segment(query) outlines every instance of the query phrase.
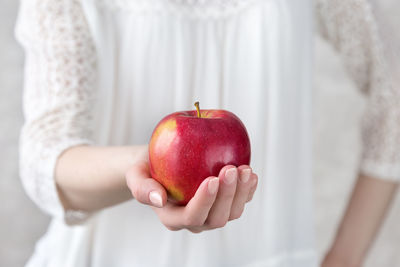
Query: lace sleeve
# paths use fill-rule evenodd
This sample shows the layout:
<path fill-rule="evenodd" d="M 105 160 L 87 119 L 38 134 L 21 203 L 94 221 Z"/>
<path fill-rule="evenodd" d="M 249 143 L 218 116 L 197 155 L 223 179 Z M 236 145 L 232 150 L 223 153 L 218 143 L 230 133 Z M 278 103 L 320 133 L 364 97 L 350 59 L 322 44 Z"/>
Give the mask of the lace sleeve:
<path fill-rule="evenodd" d="M 360 171 L 365 174 L 373 177 L 392 180 L 400 181 L 400 99 L 399 58 L 389 54 L 396 51 L 386 46 L 392 40 L 382 38 L 382 24 L 377 24 L 377 18 L 369 3 L 365 0 L 315 0 L 319 31 L 328 41 L 332 42 L 341 55 L 350 74 L 358 87 L 367 97 L 367 104 L 362 123 L 362 132 L 363 148 Z M 391 64 L 391 59 L 395 59 Z"/>
<path fill-rule="evenodd" d="M 25 60 L 23 106 L 25 120 L 20 137 L 20 174 L 25 191 L 40 208 L 54 217 L 64 219 L 66 223 L 72 224 L 81 222 L 89 215 L 79 211 L 65 211 L 59 199 L 54 178 L 54 171 L 57 159 L 64 150 L 75 145 L 91 143 L 91 126 L 90 103 L 92 95 L 95 72 L 95 51 L 81 5 L 79 0 L 21 0 L 16 28 L 16 37 L 23 46 L 26 56 Z"/>

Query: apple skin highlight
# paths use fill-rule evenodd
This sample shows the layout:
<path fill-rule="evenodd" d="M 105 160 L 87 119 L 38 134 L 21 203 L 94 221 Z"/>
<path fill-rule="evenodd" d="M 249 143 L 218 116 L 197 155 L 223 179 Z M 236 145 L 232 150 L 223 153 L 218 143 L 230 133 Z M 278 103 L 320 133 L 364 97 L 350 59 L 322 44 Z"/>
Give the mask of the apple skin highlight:
<path fill-rule="evenodd" d="M 167 116 L 160 121 L 153 132 L 149 146 L 149 152 L 150 170 L 152 177 L 162 184 L 168 192 L 170 200 L 180 205 L 186 205 L 194 195 L 201 182 L 210 176 L 218 176 L 220 170 L 226 165 L 232 165 L 237 166 L 250 164 L 250 158 L 251 152 L 249 136 L 245 127 L 239 118 L 231 112 L 224 110 L 199 110 L 201 117 L 198 117 L 197 110 L 189 111 L 176 112 Z"/>

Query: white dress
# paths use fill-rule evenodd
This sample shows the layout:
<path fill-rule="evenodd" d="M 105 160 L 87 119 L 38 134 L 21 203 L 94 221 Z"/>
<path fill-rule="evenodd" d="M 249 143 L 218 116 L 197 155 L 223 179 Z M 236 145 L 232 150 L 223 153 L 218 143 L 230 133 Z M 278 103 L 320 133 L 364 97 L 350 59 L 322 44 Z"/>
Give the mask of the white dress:
<path fill-rule="evenodd" d="M 39 242 L 27 266 L 76 267 L 146 267 L 161 266 L 216 267 L 227 266 L 310 267 L 318 266 L 313 234 L 311 160 L 311 77 L 313 2 L 305 0 L 78 0 L 22 0 L 17 25 L 17 36 L 26 51 L 24 110 L 26 121 L 21 134 L 21 177 L 28 195 L 46 212 L 54 216 L 49 229 Z M 54 181 L 54 167 L 60 153 L 71 146 L 82 144 L 105 145 L 128 145 L 148 143 L 153 128 L 162 117 L 174 111 L 191 109 L 195 100 L 200 100 L 202 108 L 222 108 L 232 111 L 240 117 L 248 129 L 252 146 L 252 167 L 260 178 L 257 193 L 240 219 L 228 223 L 224 228 L 195 235 L 187 231 L 171 232 L 160 223 L 151 209 L 133 200 L 92 214 L 76 211 L 64 211 L 58 197 Z M 399 110 L 391 101 L 399 100 L 399 94 L 390 84 L 382 57 L 377 33 L 368 5 L 362 1 L 317 1 L 316 10 L 321 31 L 346 55 L 346 61 L 360 89 L 370 96 L 370 107 L 364 125 L 365 147 L 360 171 L 382 178 L 400 179 L 400 151 L 398 122 Z M 356 32 L 358 39 L 347 42 L 345 37 Z"/>

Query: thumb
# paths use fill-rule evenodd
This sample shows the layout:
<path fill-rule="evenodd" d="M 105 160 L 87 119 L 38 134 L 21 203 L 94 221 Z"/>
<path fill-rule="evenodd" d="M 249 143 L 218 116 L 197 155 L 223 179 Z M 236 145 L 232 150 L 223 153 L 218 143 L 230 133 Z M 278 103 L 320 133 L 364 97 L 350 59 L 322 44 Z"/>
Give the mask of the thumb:
<path fill-rule="evenodd" d="M 131 191 L 134 198 L 140 202 L 144 204 L 149 205 L 156 207 L 163 207 L 167 200 L 167 193 L 163 186 L 154 179 L 150 178 L 149 167 L 147 163 L 143 162 L 138 164 L 133 165 L 127 172 L 125 176 L 126 176 L 127 185 Z"/>

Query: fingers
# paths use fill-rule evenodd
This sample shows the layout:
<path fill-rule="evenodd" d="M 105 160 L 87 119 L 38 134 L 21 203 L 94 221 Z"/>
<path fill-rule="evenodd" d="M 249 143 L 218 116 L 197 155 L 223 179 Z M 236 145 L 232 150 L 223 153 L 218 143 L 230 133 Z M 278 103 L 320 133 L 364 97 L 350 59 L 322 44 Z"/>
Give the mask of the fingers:
<path fill-rule="evenodd" d="M 220 184 L 219 178 L 215 177 L 210 177 L 204 186 L 204 188 L 199 188 L 196 193 L 194 197 L 190 200 L 186 207 L 186 211 L 185 226 L 202 226 L 205 222 L 207 218 L 211 208 L 215 201 Z"/>
<path fill-rule="evenodd" d="M 237 182 L 237 186 L 230 213 L 229 220 L 231 220 L 239 218 L 242 214 L 246 203 L 249 197 L 252 184 L 250 180 L 252 173 L 252 171 L 250 167 L 246 165 L 243 165 L 238 168 L 239 174 L 239 178 Z"/>
<path fill-rule="evenodd" d="M 231 207 L 235 194 L 238 176 L 238 172 L 237 168 L 231 165 L 227 165 L 220 172 L 219 177 L 220 181 L 220 185 L 217 197 L 209 213 L 206 223 L 208 227 L 212 228 L 216 228 L 223 227 L 227 222 L 229 218 L 230 214 Z"/>
<path fill-rule="evenodd" d="M 149 178 L 150 174 L 149 175 L 148 165 L 144 163 L 140 163 L 130 168 L 126 174 L 126 178 L 127 184 L 131 191 L 135 199 L 144 204 L 151 205 L 157 207 L 163 207 L 165 204 L 167 199 L 167 195 L 166 191 L 162 185 L 155 180 L 151 178 Z"/>
<path fill-rule="evenodd" d="M 220 172 L 219 177 L 210 177 L 204 180 L 196 191 L 196 193 L 186 206 L 179 206 L 167 201 L 162 208 L 153 208 L 162 223 L 170 230 L 175 230 L 186 229 L 194 233 L 198 233 L 203 231 L 222 227 L 230 220 L 239 218 L 244 210 L 245 203 L 251 200 L 257 186 L 258 176 L 254 174 L 249 166 L 243 165 L 237 168 L 231 165 L 227 165 Z"/>
<path fill-rule="evenodd" d="M 247 202 L 251 201 L 256 190 L 258 183 L 258 178 L 257 174 L 255 174 L 253 173 L 250 180 L 252 181 L 249 183 L 253 184 L 251 186 L 250 192 L 247 199 Z"/>
<path fill-rule="evenodd" d="M 216 177 L 209 177 L 203 181 L 197 190 L 193 198 L 189 202 L 185 207 L 177 206 L 173 204 L 168 202 L 162 209 L 157 209 L 155 210 L 163 224 L 172 230 L 176 230 L 184 228 L 191 229 L 195 230 L 203 225 L 214 202 L 218 191 L 219 185 L 219 179 Z"/>

